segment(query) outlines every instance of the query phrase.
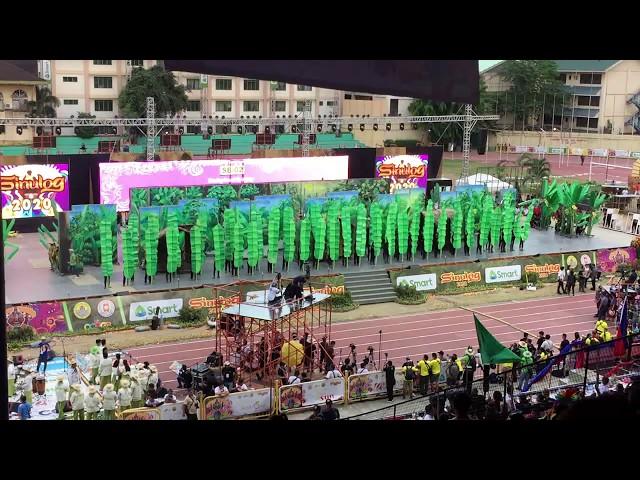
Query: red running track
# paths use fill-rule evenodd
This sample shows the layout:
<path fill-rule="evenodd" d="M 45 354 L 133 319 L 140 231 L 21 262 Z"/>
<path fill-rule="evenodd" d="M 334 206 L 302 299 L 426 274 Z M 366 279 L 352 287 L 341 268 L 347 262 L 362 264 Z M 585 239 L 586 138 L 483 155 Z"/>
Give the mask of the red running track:
<path fill-rule="evenodd" d="M 340 360 L 349 353 L 349 343 L 357 344 L 358 357 L 363 357 L 367 346 L 373 346 L 377 355 L 380 329 L 382 332 L 382 359 L 386 351 L 396 366 L 402 364 L 408 355 L 416 362 L 424 354 L 442 350 L 446 353 L 462 354 L 468 345 L 478 348 L 472 312 L 461 308 L 455 308 L 451 310 L 333 323 L 331 338 L 336 341 L 336 354 Z M 595 308 L 594 295 L 589 292 L 570 297 L 563 296 L 475 307 L 471 310 L 490 316 L 479 315 L 480 320 L 502 343 L 507 345 L 520 339 L 524 330 L 536 338 L 538 331 L 543 330 L 551 335 L 556 346 L 561 342 L 561 333 L 566 333 L 571 341 L 576 330 L 583 334 L 593 329 Z M 215 339 L 211 338 L 182 342 L 140 347 L 127 350 L 136 361 L 147 361 L 157 366 L 163 383 L 170 387 L 177 387 L 175 374 L 169 370 L 170 363 L 177 361 L 190 365 L 203 361 L 215 348 Z"/>

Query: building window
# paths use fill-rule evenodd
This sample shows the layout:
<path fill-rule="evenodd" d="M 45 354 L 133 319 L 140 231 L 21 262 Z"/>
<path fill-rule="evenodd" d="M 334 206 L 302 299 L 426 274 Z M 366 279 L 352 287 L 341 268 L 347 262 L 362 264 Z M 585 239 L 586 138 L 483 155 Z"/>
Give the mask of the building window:
<path fill-rule="evenodd" d="M 286 112 L 286 101 L 276 101 L 274 102 L 273 111 L 276 112 Z"/>
<path fill-rule="evenodd" d="M 584 117 L 577 117 L 576 120 L 576 127 L 580 127 L 585 128 L 588 126 L 588 118 Z"/>
<path fill-rule="evenodd" d="M 112 65 L 112 60 L 93 60 L 93 64 L 96 65 Z"/>
<path fill-rule="evenodd" d="M 95 77 L 94 78 L 94 88 L 113 88 L 112 81 L 112 77 L 101 77 L 97 76 Z"/>
<path fill-rule="evenodd" d="M 187 108 L 186 110 L 190 112 L 195 112 L 200 111 L 200 101 L 198 100 L 191 100 L 187 102 Z"/>
<path fill-rule="evenodd" d="M 323 106 L 324 102 L 323 101 L 319 101 L 319 106 Z"/>
<path fill-rule="evenodd" d="M 577 99 L 577 104 L 580 106 L 589 106 L 590 102 L 590 97 L 588 96 L 578 96 Z"/>
<path fill-rule="evenodd" d="M 232 110 L 232 102 L 230 101 L 216 101 L 215 104 L 215 110 L 218 112 L 231 112 Z"/>
<path fill-rule="evenodd" d="M 588 122 L 588 128 L 592 128 L 597 129 L 598 127 L 598 118 L 590 118 Z"/>
<path fill-rule="evenodd" d="M 12 93 L 12 110 L 23 111 L 27 109 L 28 97 L 25 91 L 18 89 Z"/>
<path fill-rule="evenodd" d="M 306 102 L 304 101 L 297 101 L 296 104 L 296 111 L 299 112 L 304 112 L 305 110 L 305 106 Z"/>
<path fill-rule="evenodd" d="M 144 65 L 143 60 L 130 60 L 130 65 L 133 67 L 143 67 Z"/>
<path fill-rule="evenodd" d="M 189 134 L 199 134 L 201 131 L 201 126 L 199 125 L 187 125 L 187 130 L 185 131 Z"/>
<path fill-rule="evenodd" d="M 113 111 L 113 100 L 95 100 L 95 111 L 99 112 L 103 111 L 104 112 L 109 112 Z"/>
<path fill-rule="evenodd" d="M 334 101 L 326 101 L 326 106 L 328 107 L 332 107 L 336 106 L 336 102 Z"/>
<path fill-rule="evenodd" d="M 594 107 L 598 107 L 600 102 L 599 103 L 600 97 L 598 96 L 592 96 L 591 99 L 591 106 Z"/>
<path fill-rule="evenodd" d="M 355 100 L 359 100 L 372 101 L 373 99 L 373 97 L 372 96 L 356 95 L 354 97 Z"/>
<path fill-rule="evenodd" d="M 561 73 L 559 76 L 559 80 L 564 84 L 566 83 L 567 79 L 567 74 L 565 73 Z"/>
<path fill-rule="evenodd" d="M 286 83 L 284 82 L 271 82 L 271 86 L 272 90 L 277 91 L 286 91 Z"/>
<path fill-rule="evenodd" d="M 245 79 L 244 82 L 244 90 L 247 91 L 255 91 L 259 90 L 259 80 L 255 79 Z"/>
<path fill-rule="evenodd" d="M 312 87 L 311 86 L 301 85 L 297 85 L 297 91 L 312 91 Z"/>
<path fill-rule="evenodd" d="M 186 81 L 186 86 L 187 90 L 200 90 L 200 79 L 198 78 L 188 78 Z"/>
<path fill-rule="evenodd" d="M 64 99 L 63 102 L 64 105 L 78 105 L 79 103 L 78 99 Z"/>
<path fill-rule="evenodd" d="M 232 80 L 230 79 L 216 79 L 216 90 L 232 90 Z"/>
<path fill-rule="evenodd" d="M 602 78 L 602 74 L 598 73 L 583 73 L 585 74 L 580 74 L 580 83 L 583 84 L 591 84 L 600 85 L 601 83 Z"/>
<path fill-rule="evenodd" d="M 243 104 L 243 111 L 246 112 L 258 112 L 259 110 L 259 101 L 244 101 Z"/>
<path fill-rule="evenodd" d="M 63 76 L 63 82 L 66 83 L 73 82 L 77 83 L 78 79 L 78 77 L 74 76 Z"/>

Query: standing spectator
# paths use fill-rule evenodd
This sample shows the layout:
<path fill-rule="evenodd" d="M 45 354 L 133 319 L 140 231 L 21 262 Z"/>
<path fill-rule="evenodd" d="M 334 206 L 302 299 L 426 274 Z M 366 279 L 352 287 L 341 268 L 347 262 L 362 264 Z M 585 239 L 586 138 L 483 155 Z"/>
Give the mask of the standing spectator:
<path fill-rule="evenodd" d="M 104 416 L 104 420 L 115 420 L 115 411 L 116 407 L 117 395 L 113 384 L 107 384 L 103 392 L 103 402 Z"/>
<path fill-rule="evenodd" d="M 595 265 L 594 264 L 590 264 L 589 273 L 589 277 L 591 281 L 592 288 L 590 289 L 595 292 L 596 286 L 596 281 L 598 276 Z"/>
<path fill-rule="evenodd" d="M 27 401 L 27 397 L 25 395 L 21 395 L 20 400 L 20 404 L 18 407 L 18 413 L 21 420 L 27 420 L 31 418 L 32 405 Z"/>
<path fill-rule="evenodd" d="M 441 371 L 441 364 L 439 359 L 436 353 L 432 353 L 432 359 L 429 363 L 430 375 L 430 386 L 433 391 L 436 391 L 439 384 L 439 380 Z"/>
<path fill-rule="evenodd" d="M 282 385 L 286 385 L 287 383 L 287 370 L 286 365 L 285 363 L 281 361 L 277 369 L 277 370 L 276 374 Z"/>
<path fill-rule="evenodd" d="M 438 357 L 440 361 L 441 369 L 440 378 L 439 376 L 438 383 L 446 383 L 446 371 L 447 359 L 443 351 L 442 350 L 438 352 Z"/>
<path fill-rule="evenodd" d="M 542 349 L 548 352 L 552 352 L 553 350 L 553 343 L 550 338 L 550 337 L 549 333 L 545 335 L 545 339 L 543 342 L 541 346 Z"/>
<path fill-rule="evenodd" d="M 315 354 L 316 347 L 313 343 L 313 341 L 309 339 L 309 333 L 305 332 L 303 336 L 302 342 L 304 354 L 304 370 L 313 372 L 313 362 Z"/>
<path fill-rule="evenodd" d="M 568 295 L 571 293 L 574 297 L 575 295 L 575 288 L 576 278 L 572 268 L 570 268 L 566 278 L 567 278 L 566 283 L 566 294 Z"/>
<path fill-rule="evenodd" d="M 449 363 L 446 370 L 446 380 L 447 386 L 452 387 L 457 385 L 459 376 L 460 376 L 460 371 L 457 360 L 457 355 L 453 354 Z"/>
<path fill-rule="evenodd" d="M 184 401 L 184 410 L 188 420 L 197 420 L 197 414 L 199 403 L 192 389 L 189 388 L 187 396 Z"/>
<path fill-rule="evenodd" d="M 223 384 L 228 390 L 232 388 L 234 384 L 235 378 L 235 369 L 231 366 L 229 361 L 226 361 L 221 371 Z"/>
<path fill-rule="evenodd" d="M 120 383 L 120 388 L 118 391 L 118 399 L 119 407 L 121 412 L 131 408 L 132 397 L 132 393 L 129 380 L 123 379 Z"/>
<path fill-rule="evenodd" d="M 588 268 L 585 266 L 580 270 L 579 275 L 579 293 L 585 293 L 585 289 L 587 281 L 590 275 Z"/>
<path fill-rule="evenodd" d="M 182 364 L 181 368 L 178 374 L 177 380 L 178 384 L 178 388 L 183 388 L 190 389 L 192 384 L 193 378 L 191 373 L 187 367 L 186 364 Z"/>
<path fill-rule="evenodd" d="M 545 340 L 545 335 L 544 331 L 539 331 L 539 336 L 537 340 L 537 349 L 540 349 L 542 345 Z"/>
<path fill-rule="evenodd" d="M 330 362 L 335 365 L 335 346 L 336 342 L 335 341 L 331 341 L 328 346 L 327 349 L 326 363 Z"/>
<path fill-rule="evenodd" d="M 99 384 L 99 369 L 101 357 L 100 354 L 100 341 L 99 339 L 95 341 L 98 346 L 92 347 L 89 357 L 88 362 L 91 373 L 90 383 Z"/>
<path fill-rule="evenodd" d="M 36 373 L 39 373 L 40 365 L 43 364 L 44 366 L 43 370 L 43 374 L 46 374 L 46 371 L 49 358 L 50 351 L 51 349 L 49 343 L 45 337 L 41 337 L 41 341 L 39 342 L 38 346 L 40 350 L 37 363 Z"/>
<path fill-rule="evenodd" d="M 99 365 L 100 389 L 102 390 L 106 384 L 111 383 L 112 371 L 113 371 L 112 362 L 108 357 L 108 353 L 106 347 L 102 351 L 102 355 L 103 357 Z"/>
<path fill-rule="evenodd" d="M 327 337 L 323 336 L 319 346 L 319 357 L 320 369 L 321 373 L 325 368 L 327 357 L 327 353 L 329 345 L 327 341 Z"/>
<path fill-rule="evenodd" d="M 463 357 L 465 358 L 464 365 L 463 380 L 467 394 L 469 396 L 471 392 L 474 374 L 477 367 L 475 356 L 474 356 L 472 347 L 468 347 L 466 355 Z"/>
<path fill-rule="evenodd" d="M 428 393 L 429 371 L 429 363 L 428 356 L 426 353 L 418 363 L 417 366 L 419 370 L 419 382 L 420 394 L 424 396 Z"/>
<path fill-rule="evenodd" d="M 414 366 L 413 361 L 411 361 L 409 357 L 406 357 L 406 361 L 403 365 L 402 373 L 404 374 L 403 393 L 403 400 L 408 394 L 412 400 L 414 396 L 414 383 L 418 369 Z"/>
<path fill-rule="evenodd" d="M 69 384 L 70 387 L 75 384 L 80 384 L 80 373 L 78 369 L 76 359 L 75 361 L 75 358 L 70 360 L 70 364 L 71 368 L 68 370 L 67 375 L 68 380 Z"/>
<path fill-rule="evenodd" d="M 57 377 L 57 381 L 55 389 L 56 395 L 56 406 L 58 414 L 57 420 L 64 420 L 64 412 L 66 404 L 69 387 L 65 385 L 64 380 L 64 376 L 60 375 Z"/>
<path fill-rule="evenodd" d="M 322 412 L 322 419 L 327 421 L 336 420 L 340 419 L 340 415 L 338 410 L 334 407 L 331 399 L 327 399 L 324 410 Z"/>
<path fill-rule="evenodd" d="M 557 278 L 557 294 L 564 294 L 566 293 L 565 289 L 564 284 L 566 278 L 566 274 L 564 266 L 561 266 Z"/>
<path fill-rule="evenodd" d="M 73 420 L 84 420 L 84 396 L 81 390 L 81 386 L 79 383 L 71 385 L 71 393 L 69 398 L 71 405 L 73 413 Z"/>
<path fill-rule="evenodd" d="M 85 410 L 86 415 L 85 420 L 97 420 L 98 413 L 101 408 L 101 402 L 95 386 L 90 386 L 84 400 Z"/>
<path fill-rule="evenodd" d="M 138 372 L 131 372 L 129 377 L 131 393 L 131 400 L 133 408 L 141 408 L 143 405 L 143 389 L 141 384 L 139 380 Z"/>
<path fill-rule="evenodd" d="M 396 380 L 395 379 L 395 368 L 393 365 L 392 361 L 388 361 L 384 369 L 386 384 L 386 386 L 388 401 L 393 401 L 393 392 Z"/>

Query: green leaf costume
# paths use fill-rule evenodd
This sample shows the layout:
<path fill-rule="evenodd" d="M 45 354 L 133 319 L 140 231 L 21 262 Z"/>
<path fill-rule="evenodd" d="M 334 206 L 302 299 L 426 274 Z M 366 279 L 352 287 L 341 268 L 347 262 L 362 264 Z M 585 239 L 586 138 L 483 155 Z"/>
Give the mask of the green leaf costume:
<path fill-rule="evenodd" d="M 407 208 L 402 208 L 398 210 L 397 217 L 398 253 L 402 255 L 406 255 L 408 251 L 409 225 L 409 221 Z"/>
<path fill-rule="evenodd" d="M 341 214 L 341 225 L 343 245 L 343 256 L 347 259 L 351 257 L 352 253 L 352 230 L 351 217 L 352 207 L 347 204 L 342 207 Z"/>
<path fill-rule="evenodd" d="M 358 257 L 362 257 L 366 255 L 367 233 L 367 215 L 366 206 L 360 202 L 357 207 L 356 216 L 356 254 Z"/>
<path fill-rule="evenodd" d="M 158 248 L 159 228 L 159 219 L 157 214 L 150 214 L 147 218 L 147 226 L 145 232 L 145 236 L 144 240 L 145 244 L 145 256 L 146 272 L 147 276 L 154 277 L 157 273 Z"/>
<path fill-rule="evenodd" d="M 222 271 L 225 267 L 225 230 L 220 224 L 216 224 L 212 229 L 212 235 L 214 254 L 214 263 L 216 271 Z"/>
<path fill-rule="evenodd" d="M 112 222 L 108 219 L 105 218 L 100 221 L 100 240 L 101 262 L 102 275 L 109 278 L 113 273 L 112 237 Z"/>
<path fill-rule="evenodd" d="M 428 253 L 432 252 L 433 248 L 433 244 L 434 232 L 435 221 L 433 207 L 433 201 L 428 199 L 425 215 L 425 220 L 423 226 L 423 243 L 424 251 Z"/>
<path fill-rule="evenodd" d="M 410 237 L 411 241 L 411 253 L 414 257 L 418 248 L 420 225 L 422 214 L 421 208 L 417 205 L 412 206 L 411 222 L 409 232 Z"/>
<path fill-rule="evenodd" d="M 286 206 L 283 210 L 283 235 L 284 251 L 283 253 L 285 262 L 292 262 L 295 257 L 296 224 L 295 224 L 293 208 L 290 206 Z"/>
<path fill-rule="evenodd" d="M 300 261 L 305 262 L 309 260 L 310 256 L 311 230 L 311 222 L 309 217 L 305 217 L 300 223 L 300 236 L 299 240 L 300 252 Z"/>
<path fill-rule="evenodd" d="M 394 256 L 396 252 L 396 231 L 398 212 L 398 205 L 394 202 L 387 207 L 386 225 L 385 234 L 385 239 L 387 243 L 387 252 L 390 257 Z"/>
<path fill-rule="evenodd" d="M 338 202 L 333 202 L 329 205 L 327 224 L 327 240 L 329 248 L 329 256 L 333 263 L 334 262 L 339 259 L 340 245 L 339 206 Z"/>
<path fill-rule="evenodd" d="M 453 247 L 457 250 L 462 247 L 462 238 L 463 216 L 462 207 L 460 199 L 456 198 L 454 201 L 454 215 L 452 225 L 452 243 Z"/>
<path fill-rule="evenodd" d="M 167 218 L 167 227 L 165 232 L 165 236 L 167 251 L 167 272 L 171 274 L 176 273 L 178 268 L 181 255 L 179 245 L 179 234 L 177 216 L 174 211 L 168 213 Z"/>
<path fill-rule="evenodd" d="M 438 236 L 437 235 L 438 243 L 438 248 L 441 254 L 445 245 L 447 236 L 447 216 L 446 207 L 441 203 L 440 214 L 438 220 L 438 232 L 437 230 Z"/>
<path fill-rule="evenodd" d="M 280 234 L 280 208 L 274 208 L 269 212 L 268 229 L 268 261 L 271 265 L 277 263 Z"/>
<path fill-rule="evenodd" d="M 314 257 L 317 261 L 321 261 L 324 256 L 325 245 L 326 235 L 326 226 L 324 218 L 322 215 L 318 215 L 315 225 L 313 228 L 314 232 Z"/>
<path fill-rule="evenodd" d="M 191 228 L 190 235 L 191 259 L 191 265 L 192 273 L 196 274 L 200 274 L 202 270 L 204 259 L 204 240 L 201 227 L 196 224 Z"/>
<path fill-rule="evenodd" d="M 382 215 L 383 215 L 381 207 L 376 203 L 372 203 L 370 207 L 370 241 L 373 247 L 374 255 L 376 258 L 380 254 L 382 247 Z"/>

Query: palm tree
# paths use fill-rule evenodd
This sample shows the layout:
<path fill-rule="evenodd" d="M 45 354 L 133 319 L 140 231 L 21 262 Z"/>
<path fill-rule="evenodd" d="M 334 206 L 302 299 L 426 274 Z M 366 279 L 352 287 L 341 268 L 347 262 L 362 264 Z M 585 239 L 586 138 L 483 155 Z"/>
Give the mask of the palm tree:
<path fill-rule="evenodd" d="M 526 169 L 526 173 L 522 184 L 529 182 L 532 186 L 537 185 L 539 189 L 543 179 L 549 178 L 551 174 L 551 170 L 549 162 L 544 157 L 540 158 L 529 156 L 525 158 L 520 157 L 519 161 L 522 167 Z"/>
<path fill-rule="evenodd" d="M 50 88 L 45 86 L 46 87 L 36 87 L 36 99 L 26 103 L 30 113 L 25 116 L 35 118 L 56 118 L 56 108 L 60 106 L 60 100 L 52 94 Z"/>

